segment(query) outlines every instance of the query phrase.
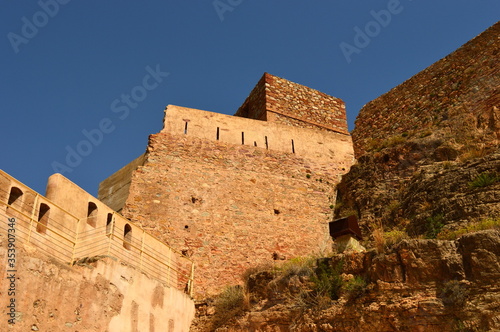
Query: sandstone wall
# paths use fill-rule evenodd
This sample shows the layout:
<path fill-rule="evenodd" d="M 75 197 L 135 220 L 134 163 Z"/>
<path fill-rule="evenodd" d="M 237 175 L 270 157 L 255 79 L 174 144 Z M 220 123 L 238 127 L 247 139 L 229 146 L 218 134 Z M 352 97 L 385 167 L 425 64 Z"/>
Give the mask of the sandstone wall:
<path fill-rule="evenodd" d="M 136 170 L 138 167 L 143 165 L 146 159 L 146 155 L 141 155 L 133 161 L 103 181 L 99 185 L 98 196 L 99 200 L 114 210 L 119 212 L 125 203 L 127 198 L 130 185 L 130 180 L 132 172 Z"/>
<path fill-rule="evenodd" d="M 486 31 L 457 50 L 378 98 L 365 105 L 360 112 L 355 123 L 355 128 L 352 133 L 357 158 L 375 147 L 388 138 L 395 135 L 408 137 L 426 135 L 430 132 L 441 132 L 450 140 L 468 146 L 479 144 L 496 145 L 500 136 L 500 38 L 500 23 L 497 23 Z"/>
<path fill-rule="evenodd" d="M 213 294 L 226 285 L 239 282 L 239 275 L 251 265 L 272 262 L 274 257 L 292 257 L 311 254 L 329 247 L 327 223 L 330 219 L 335 196 L 333 187 L 350 167 L 353 161 L 352 141 L 347 131 L 344 105 L 341 100 L 266 73 L 235 116 L 231 116 L 170 105 L 165 110 L 164 127 L 158 135 L 151 135 L 144 165 L 129 173 L 137 164 L 130 165 L 101 184 L 100 192 L 110 201 L 121 201 L 122 193 L 112 188 L 113 183 L 131 183 L 123 214 L 187 256 L 192 258 L 196 264 L 196 296 L 200 298 Z"/>
<path fill-rule="evenodd" d="M 240 282 L 239 276 L 245 269 L 256 264 L 273 262 L 273 254 L 290 257 L 312 254 L 330 246 L 327 225 L 332 213 L 331 206 L 335 197 L 333 186 L 338 181 L 339 171 L 335 164 L 328 166 L 292 153 L 281 152 L 253 146 L 229 144 L 185 135 L 173 135 L 163 132 L 151 136 L 148 149 L 148 161 L 133 174 L 129 197 L 123 211 L 124 215 L 140 223 L 143 228 L 192 258 L 196 262 L 195 285 L 196 297 L 203 297 L 218 291 L 226 285 Z"/>
<path fill-rule="evenodd" d="M 236 112 L 234 115 L 237 116 L 259 120 L 267 121 L 267 112 L 266 95 L 267 87 L 268 83 L 265 81 L 269 80 L 270 74 L 265 73 L 251 92 L 245 101 Z"/>
<path fill-rule="evenodd" d="M 161 132 L 176 135 L 184 135 L 208 140 L 240 145 L 261 147 L 267 150 L 272 150 L 295 154 L 300 157 L 308 158 L 327 167 L 333 172 L 341 173 L 351 166 L 353 159 L 352 143 L 349 135 L 333 132 L 320 131 L 285 125 L 279 123 L 249 119 L 171 105 L 165 110 L 164 127 Z"/>
<path fill-rule="evenodd" d="M 18 242 L 32 245 L 42 252 L 65 263 L 71 263 L 90 256 L 107 255 L 121 260 L 154 278 L 172 287 L 190 292 L 192 284 L 192 262 L 179 254 L 159 240 L 108 207 L 60 174 L 54 174 L 49 179 L 47 187 L 47 195 L 50 199 L 37 193 L 2 171 L 0 171 L 0 218 L 5 221 L 0 224 L 0 232 L 6 235 L 8 228 L 6 221 L 10 218 L 15 218 L 15 235 Z M 93 204 L 95 208 L 89 216 L 89 204 Z M 14 202 L 14 192 L 18 193 Z"/>
<path fill-rule="evenodd" d="M 3 277 L 0 286 L 0 303 L 1 311 L 0 330 L 5 331 L 127 331 L 133 332 L 144 331 L 172 331 L 187 332 L 195 311 L 193 301 L 181 291 L 167 287 L 124 263 L 107 258 L 93 260 L 81 266 L 70 266 L 41 254 L 38 248 L 18 243 L 16 268 L 15 295 L 8 295 L 9 281 L 5 279 L 6 273 L 5 264 L 0 264 L 0 272 Z M 8 324 L 7 306 L 11 298 L 16 298 L 15 324 Z M 5 234 L 0 234 L 0 260 L 7 262 L 7 254 Z"/>
<path fill-rule="evenodd" d="M 345 108 L 345 104 L 341 99 L 333 97 L 321 92 L 276 76 L 265 73 L 247 99 L 234 115 L 238 116 L 279 123 L 298 127 L 334 131 L 347 134 L 347 124 Z"/>

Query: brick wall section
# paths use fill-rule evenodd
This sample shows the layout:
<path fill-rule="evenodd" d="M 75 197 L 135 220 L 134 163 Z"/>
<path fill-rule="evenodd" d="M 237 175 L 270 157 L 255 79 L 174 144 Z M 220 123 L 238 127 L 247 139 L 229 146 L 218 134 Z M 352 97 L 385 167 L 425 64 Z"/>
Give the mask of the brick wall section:
<path fill-rule="evenodd" d="M 441 132 L 459 143 L 469 144 L 473 141 L 484 143 L 490 141 L 493 146 L 500 135 L 500 51 L 500 21 L 454 52 L 363 107 L 358 116 L 352 133 L 356 158 L 364 154 L 374 140 L 382 140 L 388 137 L 405 133 Z M 470 136 L 470 132 L 476 132 L 474 137 Z"/>
<path fill-rule="evenodd" d="M 334 185 L 337 181 L 338 172 L 308 159 L 301 158 L 291 153 L 268 150 L 258 147 L 231 144 L 182 135 L 160 133 L 150 136 L 147 162 L 134 173 L 128 199 L 123 211 L 124 215 L 139 223 L 147 230 L 178 250 L 184 250 L 196 263 L 195 282 L 196 297 L 201 298 L 219 291 L 226 285 L 241 283 L 240 275 L 249 267 L 264 263 L 271 263 L 273 252 L 288 258 L 312 254 L 329 247 L 327 223 L 332 217 L 331 205 L 334 200 Z"/>
<path fill-rule="evenodd" d="M 340 99 L 310 88 L 273 75 L 265 73 L 249 96 L 245 102 L 234 115 L 250 118 L 280 123 L 292 126 L 348 133 L 345 106 L 344 102 Z"/>
<path fill-rule="evenodd" d="M 267 120 L 266 101 L 266 79 L 269 75 L 265 73 L 261 78 L 250 94 L 234 115 L 242 117 L 265 121 Z"/>

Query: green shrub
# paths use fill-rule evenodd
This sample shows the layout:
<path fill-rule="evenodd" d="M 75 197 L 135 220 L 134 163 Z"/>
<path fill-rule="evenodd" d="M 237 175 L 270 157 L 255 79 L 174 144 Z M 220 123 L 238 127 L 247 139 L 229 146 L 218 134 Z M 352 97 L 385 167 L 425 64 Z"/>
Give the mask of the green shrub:
<path fill-rule="evenodd" d="M 441 231 L 444 226 L 443 221 L 443 217 L 442 213 L 434 216 L 427 218 L 427 222 L 426 226 L 427 230 L 426 233 L 426 237 L 430 239 L 435 239 L 437 236 Z"/>
<path fill-rule="evenodd" d="M 447 240 L 454 240 L 460 237 L 465 234 L 489 229 L 500 229 L 500 218 L 492 219 L 494 218 L 489 218 L 483 220 L 479 222 L 469 224 L 466 226 L 453 231 L 448 230 L 444 230 L 440 232 L 437 236 L 438 239 Z"/>
<path fill-rule="evenodd" d="M 350 280 L 345 284 L 344 288 L 347 293 L 347 297 L 352 300 L 358 298 L 364 294 L 366 292 L 367 288 L 367 284 L 363 277 L 359 276 L 355 276 L 354 278 Z"/>
<path fill-rule="evenodd" d="M 408 234 L 406 232 L 397 230 L 394 230 L 386 232 L 383 234 L 385 241 L 385 245 L 388 247 L 396 244 L 405 239 L 409 238 Z"/>
<path fill-rule="evenodd" d="M 314 259 L 305 257 L 295 257 L 283 263 L 278 269 L 283 279 L 288 279 L 294 276 L 309 276 L 313 274 L 313 270 L 312 267 L 314 263 Z"/>
<path fill-rule="evenodd" d="M 334 268 L 327 262 L 329 261 L 320 260 L 315 270 L 315 274 L 311 275 L 311 280 L 313 283 L 313 290 L 316 296 L 326 296 L 333 300 L 337 300 L 339 298 L 342 287 L 343 281 L 340 276 L 342 269 L 343 265 L 342 261 L 338 263 Z"/>
<path fill-rule="evenodd" d="M 405 137 L 399 136 L 393 136 L 391 137 L 385 141 L 384 140 L 383 146 L 388 148 L 393 147 L 402 143 L 406 141 L 407 140 Z"/>
<path fill-rule="evenodd" d="M 400 208 L 401 207 L 401 203 L 397 200 L 392 200 L 386 207 L 386 211 L 389 213 L 397 212 Z"/>
<path fill-rule="evenodd" d="M 480 174 L 470 182 L 469 183 L 469 187 L 472 188 L 479 188 L 488 186 L 497 182 L 500 180 L 500 176 L 486 172 L 481 174 Z"/>

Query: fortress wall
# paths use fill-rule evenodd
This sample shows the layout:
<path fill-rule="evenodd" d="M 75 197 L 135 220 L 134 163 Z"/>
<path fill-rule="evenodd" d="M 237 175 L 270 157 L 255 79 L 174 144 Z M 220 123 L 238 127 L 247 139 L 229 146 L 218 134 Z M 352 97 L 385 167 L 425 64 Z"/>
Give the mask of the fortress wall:
<path fill-rule="evenodd" d="M 194 303 L 188 296 L 178 289 L 167 287 L 138 270 L 111 258 L 107 258 L 83 265 L 70 266 L 48 257 L 38 247 L 18 242 L 16 266 L 15 293 L 8 296 L 9 280 L 0 283 L 0 306 L 4 308 L 0 325 L 1 331 L 121 331 L 125 332 L 150 331 L 188 332 L 195 313 Z M 8 326 L 8 307 L 11 298 L 15 298 L 15 325 Z M 0 235 L 0 257 L 5 263 L 7 254 L 6 242 Z M 6 275 L 5 264 L 1 264 L 0 271 L 4 280 Z"/>
<path fill-rule="evenodd" d="M 249 118 L 259 120 L 268 121 L 267 117 L 266 90 L 266 79 L 271 75 L 265 73 L 261 78 L 257 84 L 253 89 L 245 101 L 240 107 L 234 115 L 235 116 Z"/>
<path fill-rule="evenodd" d="M 130 179 L 132 172 L 136 170 L 138 166 L 142 166 L 146 159 L 145 153 L 143 154 L 100 183 L 99 185 L 98 196 L 99 200 L 114 210 L 119 211 L 123 206 L 127 198 L 130 185 Z"/>
<path fill-rule="evenodd" d="M 138 266 L 142 264 L 146 272 L 153 277 L 163 280 L 171 280 L 173 284 L 177 286 L 178 273 L 163 265 L 166 264 L 172 267 L 178 267 L 177 254 L 161 242 L 147 234 L 139 227 L 119 214 L 109 207 L 60 174 L 54 174 L 49 179 L 47 187 L 47 197 L 60 206 L 80 218 L 77 240 L 76 258 L 80 258 L 100 254 L 109 254 L 120 259 Z M 93 218 L 87 218 L 89 201 L 97 206 L 97 212 Z M 180 272 L 190 275 L 190 266 L 184 266 Z M 182 289 L 187 282 L 186 277 L 181 277 Z M 143 249 L 148 255 L 140 254 Z M 108 237 L 112 237 L 110 245 Z"/>
<path fill-rule="evenodd" d="M 343 133 L 348 133 L 345 106 L 344 102 L 340 99 L 310 88 L 272 75 L 268 75 L 266 81 L 268 85 L 266 97 L 266 103 L 268 112 L 275 113 L 272 119 L 268 113 L 268 121 L 274 121 L 279 123 L 307 128 L 318 129 L 322 128 L 312 124 L 319 124 Z M 306 123 L 299 123 L 286 116 L 287 115 L 306 121 Z"/>
<path fill-rule="evenodd" d="M 256 120 L 232 116 L 170 105 L 165 111 L 164 128 L 161 132 L 216 141 L 218 132 L 218 141 L 238 145 L 255 146 L 288 153 L 293 153 L 297 156 L 312 159 L 329 167 L 334 171 L 342 172 L 349 168 L 353 160 L 352 142 L 349 135 L 332 132 L 328 132 L 288 126 L 283 124 Z"/>
<path fill-rule="evenodd" d="M 7 229 L 7 220 L 11 218 L 15 218 L 15 236 L 18 241 L 28 242 L 29 241 L 39 247 L 45 252 L 64 261 L 69 262 L 71 259 L 71 254 L 73 247 L 71 240 L 76 236 L 78 218 L 72 215 L 58 206 L 53 202 L 16 180 L 6 173 L 0 170 L 0 214 L 2 226 L 1 228 L 2 232 Z M 19 189 L 22 194 L 13 202 L 8 205 L 13 188 L 15 190 Z M 49 209 L 42 217 L 40 213 L 41 207 L 49 207 Z M 51 227 L 49 228 L 43 226 L 43 225 Z"/>
<path fill-rule="evenodd" d="M 133 174 L 129 197 L 123 211 L 124 216 L 132 218 L 146 230 L 193 259 L 196 265 L 195 278 L 196 297 L 201 298 L 221 290 L 225 285 L 241 283 L 240 274 L 248 268 L 260 264 L 273 262 L 273 254 L 277 253 L 288 258 L 313 254 L 329 248 L 331 244 L 327 224 L 332 218 L 331 206 L 335 199 L 334 187 L 341 173 L 340 161 L 327 165 L 292 153 L 195 137 L 188 128 L 188 135 L 173 135 L 166 131 L 150 136 L 147 162 Z M 196 132 L 195 119 L 199 118 L 201 124 L 212 119 L 185 113 L 193 119 L 191 128 Z M 172 115 L 170 107 L 167 112 L 167 127 Z"/>
<path fill-rule="evenodd" d="M 321 130 L 331 130 L 348 134 L 345 107 L 344 102 L 340 99 L 310 88 L 273 75 L 265 73 L 242 106 L 238 110 L 235 114 L 235 116 L 243 117 L 279 123 L 291 126 Z"/>
<path fill-rule="evenodd" d="M 452 53 L 363 107 L 356 120 L 352 135 L 357 159 L 366 152 L 374 142 L 405 133 L 410 137 L 415 134 L 427 134 L 431 132 L 441 132 L 453 141 L 466 145 L 476 143 L 496 145 L 500 136 L 500 38 L 500 21 Z"/>
<path fill-rule="evenodd" d="M 191 269 L 191 264 L 187 259 L 178 260 L 179 254 L 128 220 L 121 216 L 60 174 L 54 174 L 49 179 L 47 187 L 47 195 L 50 199 L 40 195 L 4 172 L 0 171 L 0 216 L 3 220 L 0 226 L 2 233 L 7 230 L 7 220 L 15 217 L 16 238 L 23 243 L 28 243 L 67 264 L 82 258 L 100 255 L 110 255 L 130 264 L 139 267 L 151 277 L 161 280 L 174 287 L 185 289 Z M 97 210 L 91 219 L 87 217 L 89 201 L 96 204 Z M 22 192 L 15 202 L 10 202 L 13 188 Z M 42 206 L 48 207 L 48 211 L 41 217 Z"/>

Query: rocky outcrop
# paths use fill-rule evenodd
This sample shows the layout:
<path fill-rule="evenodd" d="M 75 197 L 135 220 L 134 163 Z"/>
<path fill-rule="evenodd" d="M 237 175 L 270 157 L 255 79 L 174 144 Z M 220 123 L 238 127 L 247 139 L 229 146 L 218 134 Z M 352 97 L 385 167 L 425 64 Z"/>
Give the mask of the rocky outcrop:
<path fill-rule="evenodd" d="M 471 222 L 476 222 L 489 218 L 497 218 L 500 214 L 500 151 L 468 161 L 438 161 L 425 156 L 423 145 L 415 144 L 413 148 L 403 145 L 386 150 L 379 154 L 363 156 L 339 184 L 336 209 L 337 216 L 356 214 L 360 217 L 360 221 L 364 235 L 371 235 L 373 228 L 380 223 L 387 230 L 395 227 L 405 231 L 412 236 L 421 236 L 434 237 L 442 230 L 454 230 L 464 226 Z"/>
<path fill-rule="evenodd" d="M 335 212 L 337 217 L 353 214 L 358 215 L 365 235 L 370 235 L 375 227 L 383 226 L 385 230 L 397 228 L 406 231 L 412 236 L 425 235 L 434 238 L 442 227 L 453 229 L 463 226 L 469 222 L 499 215 L 498 181 L 470 186 L 479 175 L 498 180 L 500 172 L 498 145 L 500 134 L 500 71 L 499 60 L 500 40 L 498 36 L 500 26 L 499 22 L 454 52 L 363 107 L 356 120 L 356 126 L 352 133 L 357 162 L 339 185 Z"/>
<path fill-rule="evenodd" d="M 252 275 L 250 288 L 255 300 L 248 311 L 216 331 L 402 331 L 500 331 L 500 230 L 488 230 L 465 235 L 455 241 L 433 240 L 404 240 L 380 255 L 374 251 L 359 253 L 344 253 L 322 261 L 334 266 L 342 265 L 341 276 L 344 280 L 351 280 L 355 276 L 362 277 L 367 283 L 362 292 L 354 293 L 344 286 L 339 299 L 326 305 L 320 303 L 306 304 L 300 301 L 304 288 L 311 288 L 311 277 L 297 276 L 289 277 L 285 287 L 276 292 L 277 282 L 269 272 L 263 272 Z M 197 325 L 194 331 L 209 331 L 209 327 Z M 198 317 L 198 322 L 203 321 L 205 317 Z"/>

